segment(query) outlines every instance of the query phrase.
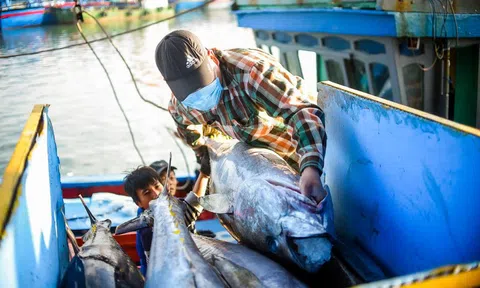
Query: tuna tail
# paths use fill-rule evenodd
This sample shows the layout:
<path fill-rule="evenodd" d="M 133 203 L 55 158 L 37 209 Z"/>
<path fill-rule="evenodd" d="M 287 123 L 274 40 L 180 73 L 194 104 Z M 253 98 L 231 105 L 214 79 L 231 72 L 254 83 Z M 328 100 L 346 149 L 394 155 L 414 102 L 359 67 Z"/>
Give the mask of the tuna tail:
<path fill-rule="evenodd" d="M 91 212 L 89 208 L 87 206 L 82 196 L 80 194 L 79 197 L 89 217 L 91 222 L 91 226 L 92 226 L 97 223 L 97 220 Z"/>

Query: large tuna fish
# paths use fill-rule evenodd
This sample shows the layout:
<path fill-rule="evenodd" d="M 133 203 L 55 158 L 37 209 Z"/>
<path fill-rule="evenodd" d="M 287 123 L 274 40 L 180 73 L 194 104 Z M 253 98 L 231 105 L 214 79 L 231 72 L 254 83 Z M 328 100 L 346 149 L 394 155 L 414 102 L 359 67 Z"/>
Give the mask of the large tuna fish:
<path fill-rule="evenodd" d="M 144 287 L 144 278 L 132 260 L 125 254 L 120 246 L 112 236 L 110 230 L 111 221 L 109 219 L 98 221 L 89 210 L 80 196 L 91 222 L 91 228 L 83 237 L 84 244 L 70 263 L 62 281 L 61 287 L 100 287 L 104 288 L 115 287 Z"/>
<path fill-rule="evenodd" d="M 282 266 L 266 257 L 242 245 L 230 243 L 197 235 L 193 235 L 193 239 L 203 256 L 207 260 L 218 269 L 222 271 L 222 275 L 231 274 L 227 271 L 236 270 L 240 267 L 252 272 L 260 282 L 262 287 L 306 287 L 303 283 L 298 280 L 284 268 Z M 243 284 L 238 287 L 255 286 L 244 284 L 249 283 L 248 279 L 252 277 L 238 277 Z M 223 266 L 218 263 L 226 260 L 234 264 L 233 265 L 226 262 Z M 229 283 L 231 287 L 236 286 Z"/>
<path fill-rule="evenodd" d="M 224 287 L 223 282 L 213 269 L 201 255 L 198 249 L 192 239 L 184 220 L 183 202 L 168 194 L 167 189 L 167 185 L 156 200 L 150 201 L 150 209 L 152 210 L 155 221 L 147 273 L 146 287 Z M 135 226 L 135 221 L 130 221 L 129 227 Z M 169 176 L 170 164 L 167 174 Z"/>
<path fill-rule="evenodd" d="M 298 280 L 279 264 L 260 254 L 242 245 L 229 243 L 198 235 L 192 234 L 191 235 L 203 258 L 215 268 L 215 271 L 227 285 L 229 287 L 234 288 L 275 287 L 306 287 L 303 283 Z M 152 214 L 149 210 L 145 210 L 141 215 L 118 226 L 116 233 L 119 234 L 130 232 L 141 228 L 152 227 L 155 221 Z M 205 263 L 202 260 L 200 264 Z"/>
<path fill-rule="evenodd" d="M 301 194 L 298 187 L 299 175 L 279 156 L 270 150 L 259 148 L 254 148 L 244 143 L 233 140 L 228 140 L 220 143 L 207 138 L 207 143 L 211 168 L 210 195 L 203 197 L 202 203 L 205 209 L 216 213 L 222 224 L 236 240 L 254 249 L 270 254 L 278 259 L 294 263 L 308 272 L 316 272 L 324 263 L 330 259 L 332 246 L 330 240 L 333 235 L 333 209 L 330 192 L 325 200 L 319 205 Z"/>

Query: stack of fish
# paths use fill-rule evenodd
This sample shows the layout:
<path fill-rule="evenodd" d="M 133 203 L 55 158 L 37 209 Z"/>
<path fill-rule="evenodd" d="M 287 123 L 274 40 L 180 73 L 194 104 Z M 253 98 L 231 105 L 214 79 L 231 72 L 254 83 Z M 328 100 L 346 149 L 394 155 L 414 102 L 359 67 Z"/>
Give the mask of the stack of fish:
<path fill-rule="evenodd" d="M 232 140 L 225 142 L 208 141 L 211 169 L 211 181 L 210 194 L 202 198 L 202 203 L 206 209 L 216 213 L 224 226 L 241 244 L 228 243 L 189 233 L 184 221 L 184 204 L 164 190 L 158 198 L 150 203 L 150 210 L 136 218 L 117 227 L 117 233 L 124 233 L 154 224 L 152 248 L 149 259 L 146 286 L 153 287 L 305 287 L 305 284 L 298 280 L 281 265 L 261 254 L 265 254 L 280 262 L 292 263 L 309 272 L 316 272 L 331 256 L 331 246 L 332 208 L 330 194 L 319 207 L 311 200 L 298 193 L 298 174 L 288 166 L 284 160 L 269 150 L 253 148 L 245 144 Z M 113 273 L 102 273 L 110 283 L 119 283 L 119 273 L 126 286 L 134 286 L 132 280 L 138 281 L 138 285 L 143 285 L 143 279 L 138 279 L 137 273 L 130 273 L 130 266 L 119 266 L 120 260 L 105 261 L 113 265 Z M 86 272 L 85 250 L 89 250 L 86 242 L 77 256 L 80 260 L 72 261 L 67 278 L 78 277 L 81 265 Z M 91 234 L 98 234 L 99 228 L 93 229 L 93 223 L 92 228 L 84 237 L 92 238 Z M 102 255 L 113 255 L 109 252 L 98 250 L 97 259 Z M 79 281 L 64 280 L 64 283 L 74 283 L 78 285 Z M 91 275 L 85 273 L 84 280 Z M 103 237 L 109 244 L 110 238 Z"/>

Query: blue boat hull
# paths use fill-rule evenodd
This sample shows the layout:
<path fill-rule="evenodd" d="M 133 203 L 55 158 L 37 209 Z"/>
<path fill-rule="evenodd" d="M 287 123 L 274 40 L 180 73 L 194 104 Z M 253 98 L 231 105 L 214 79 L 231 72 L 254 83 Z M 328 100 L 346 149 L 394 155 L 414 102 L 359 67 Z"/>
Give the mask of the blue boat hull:
<path fill-rule="evenodd" d="M 203 5 L 206 2 L 204 1 L 180 1 L 176 3 L 175 7 L 175 11 L 176 13 L 187 10 L 191 9 L 196 8 Z"/>
<path fill-rule="evenodd" d="M 50 13 L 49 8 L 39 7 L 34 8 L 28 8 L 15 10 L 5 11 L 1 12 L 0 17 L 0 29 L 12 29 L 26 27 L 37 26 L 42 25 L 55 24 L 56 20 L 54 14 Z"/>

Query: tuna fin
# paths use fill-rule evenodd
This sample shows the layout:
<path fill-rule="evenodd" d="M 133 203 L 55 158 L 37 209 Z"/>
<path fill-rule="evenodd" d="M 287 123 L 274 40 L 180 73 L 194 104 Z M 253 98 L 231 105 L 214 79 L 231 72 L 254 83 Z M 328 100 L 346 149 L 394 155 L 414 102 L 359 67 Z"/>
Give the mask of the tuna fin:
<path fill-rule="evenodd" d="M 229 200 L 227 196 L 223 194 L 214 194 L 210 195 L 207 195 L 200 198 L 199 201 L 205 210 L 218 214 L 233 213 L 233 206 L 231 205 Z"/>
<path fill-rule="evenodd" d="M 228 285 L 228 286 L 233 288 L 238 287 L 247 287 L 256 288 L 263 287 L 261 282 L 256 275 L 249 270 L 245 268 L 234 263 L 228 259 L 212 255 L 211 263 L 216 269 L 220 275 L 225 281 Z"/>
<path fill-rule="evenodd" d="M 77 196 L 80 198 L 80 199 L 90 219 L 91 225 L 92 226 L 97 223 L 97 220 L 92 213 L 85 202 L 81 194 Z"/>
<path fill-rule="evenodd" d="M 170 175 L 171 167 L 172 154 L 170 151 L 169 156 L 169 160 L 167 168 L 167 174 L 164 175 Z M 165 184 L 163 188 L 164 188 L 162 192 L 161 191 L 161 195 L 168 195 L 168 181 L 165 181 Z"/>

